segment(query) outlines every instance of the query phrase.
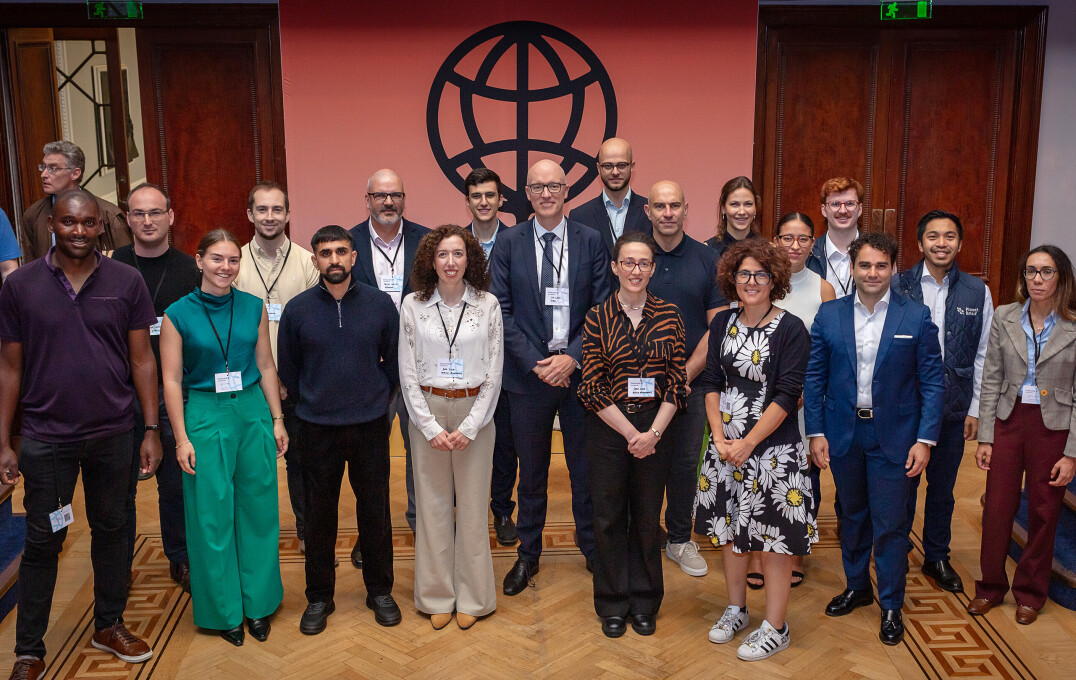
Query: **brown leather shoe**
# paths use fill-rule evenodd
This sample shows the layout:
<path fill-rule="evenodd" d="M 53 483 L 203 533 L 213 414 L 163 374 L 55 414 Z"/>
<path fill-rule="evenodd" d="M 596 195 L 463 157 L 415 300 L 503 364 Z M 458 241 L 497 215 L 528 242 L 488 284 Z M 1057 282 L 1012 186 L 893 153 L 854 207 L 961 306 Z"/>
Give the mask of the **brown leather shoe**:
<path fill-rule="evenodd" d="M 35 657 L 23 657 L 17 659 L 14 666 L 9 680 L 37 680 L 44 672 L 46 667 L 43 660 Z"/>
<path fill-rule="evenodd" d="M 1015 617 L 1016 622 L 1020 624 L 1027 625 L 1032 624 L 1037 618 L 1038 614 L 1038 610 L 1028 606 L 1023 605 L 1019 605 L 1016 610 Z"/>
<path fill-rule="evenodd" d="M 122 660 L 128 663 L 141 663 L 152 657 L 152 650 L 145 642 L 128 631 L 122 622 L 117 622 L 114 626 L 96 631 L 91 639 L 91 643 L 95 648 L 112 653 Z"/>
<path fill-rule="evenodd" d="M 973 615 L 984 615 L 990 611 L 996 603 L 986 598 L 975 598 L 969 602 L 966 608 L 967 612 Z"/>

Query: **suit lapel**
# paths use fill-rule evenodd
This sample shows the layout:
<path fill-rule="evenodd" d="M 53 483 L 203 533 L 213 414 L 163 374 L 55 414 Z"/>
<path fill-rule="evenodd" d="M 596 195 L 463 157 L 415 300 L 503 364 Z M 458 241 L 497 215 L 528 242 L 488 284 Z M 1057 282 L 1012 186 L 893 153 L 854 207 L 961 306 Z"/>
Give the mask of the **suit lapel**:
<path fill-rule="evenodd" d="M 527 280 L 531 281 L 534 294 L 534 298 L 540 317 L 543 311 L 543 305 L 540 276 L 537 257 L 535 236 L 536 232 L 536 227 L 533 218 L 521 225 L 529 231 L 528 238 L 519 240 L 523 246 L 522 257 Z"/>
<path fill-rule="evenodd" d="M 403 289 L 403 294 L 405 295 L 411 292 L 410 281 L 410 276 L 419 238 L 415 231 L 407 220 L 403 220 L 401 227 L 402 231 L 404 255 L 404 267 L 403 272 L 404 276 Z"/>
<path fill-rule="evenodd" d="M 1062 319 L 1058 319 L 1054 328 L 1051 333 L 1046 345 L 1041 352 L 1038 361 L 1042 362 L 1056 354 L 1071 343 L 1076 335 L 1076 326 L 1073 324 Z"/>
<path fill-rule="evenodd" d="M 886 318 L 883 326 L 874 368 L 876 375 L 894 339 L 895 331 L 901 324 L 904 318 L 906 310 L 903 298 L 891 294 L 889 306 L 886 313 Z"/>
<path fill-rule="evenodd" d="M 646 232 L 649 222 L 646 217 L 643 207 L 643 198 L 632 191 L 628 212 L 628 220 L 631 226 L 626 226 L 626 230 L 631 229 L 637 231 Z"/>
<path fill-rule="evenodd" d="M 858 362 L 856 349 L 853 305 L 850 303 L 852 299 L 849 295 L 846 299 L 850 302 L 841 305 L 839 318 L 841 331 L 844 338 L 851 366 L 855 375 L 858 369 Z"/>
<path fill-rule="evenodd" d="M 1016 312 L 1012 317 L 1001 319 L 995 318 L 995 323 L 1000 322 L 1004 331 L 1010 342 L 1012 342 L 1019 356 L 1023 359 L 1025 366 L 1029 363 L 1027 352 L 1027 339 L 1021 323 L 1022 313 L 1020 309 L 1016 307 Z"/>
<path fill-rule="evenodd" d="M 565 236 L 569 257 L 569 274 L 568 283 L 570 290 L 577 291 L 581 290 L 578 284 L 578 274 L 582 252 L 581 254 L 582 237 L 572 222 L 566 222 Z"/>
<path fill-rule="evenodd" d="M 374 275 L 369 227 L 368 219 L 357 227 L 358 237 L 354 246 L 357 253 L 357 262 L 359 267 L 362 280 L 370 285 L 378 287 L 378 283 L 375 279 Z"/>
<path fill-rule="evenodd" d="M 609 253 L 612 253 L 615 244 L 614 237 L 614 227 L 608 213 L 608 210 L 604 203 L 605 199 L 604 192 L 599 197 L 602 202 L 600 206 L 606 227 L 601 234 L 603 240 Z"/>

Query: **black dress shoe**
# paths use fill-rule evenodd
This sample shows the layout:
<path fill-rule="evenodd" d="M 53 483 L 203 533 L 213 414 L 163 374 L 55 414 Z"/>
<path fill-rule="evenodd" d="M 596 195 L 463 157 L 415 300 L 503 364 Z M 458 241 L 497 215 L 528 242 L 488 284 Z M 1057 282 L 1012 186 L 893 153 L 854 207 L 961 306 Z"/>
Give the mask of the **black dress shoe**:
<path fill-rule="evenodd" d="M 905 629 L 902 620 L 902 615 L 900 610 L 884 610 L 883 608 L 879 637 L 882 642 L 887 645 L 897 645 L 902 641 Z"/>
<path fill-rule="evenodd" d="M 323 602 L 309 603 L 301 618 L 299 626 L 300 632 L 306 635 L 315 635 L 325 631 L 328 616 L 334 612 L 335 606 L 333 601 Z"/>
<path fill-rule="evenodd" d="M 354 567 L 361 570 L 363 566 L 362 556 L 360 547 L 357 542 L 351 553 L 351 561 Z"/>
<path fill-rule="evenodd" d="M 857 590 L 847 589 L 840 594 L 832 599 L 825 609 L 826 616 L 836 617 L 843 616 L 850 613 L 858 607 L 870 605 L 874 600 L 872 590 Z"/>
<path fill-rule="evenodd" d="M 267 638 L 271 629 L 269 617 L 263 617 L 261 618 L 247 618 L 247 626 L 251 636 L 260 642 L 264 642 Z"/>
<path fill-rule="evenodd" d="M 517 559 L 512 568 L 505 577 L 503 583 L 503 591 L 505 595 L 514 596 L 524 591 L 529 585 L 533 585 L 532 576 L 538 572 L 539 568 L 537 563 L 532 564 L 522 559 Z"/>
<path fill-rule="evenodd" d="M 636 614 L 631 616 L 631 625 L 633 630 L 639 635 L 646 636 L 654 634 L 656 630 L 656 621 L 654 615 Z"/>
<path fill-rule="evenodd" d="M 191 593 L 190 584 L 190 575 L 189 564 L 185 562 L 170 562 L 169 567 L 170 576 L 175 583 L 180 586 L 183 591 L 187 593 Z"/>
<path fill-rule="evenodd" d="M 243 625 L 242 624 L 232 629 L 219 631 L 220 637 L 237 647 L 243 645 L 245 635 Z"/>
<path fill-rule="evenodd" d="M 605 635 L 610 638 L 617 638 L 623 636 L 626 631 L 626 621 L 624 617 L 616 616 L 604 617 L 602 621 L 602 630 Z"/>
<path fill-rule="evenodd" d="M 494 526 L 497 543 L 503 546 L 512 546 L 518 542 L 518 532 L 511 516 L 494 516 Z"/>
<path fill-rule="evenodd" d="M 944 590 L 951 592 L 963 592 L 964 588 L 961 579 L 957 573 L 953 568 L 949 560 L 940 560 L 942 561 L 928 562 L 924 563 L 921 570 L 924 575 L 934 580 L 937 586 Z"/>
<path fill-rule="evenodd" d="M 367 595 L 366 602 L 366 606 L 374 611 L 375 620 L 379 625 L 387 627 L 394 626 L 400 623 L 402 619 L 402 615 L 398 606 L 390 594 L 373 597 Z"/>

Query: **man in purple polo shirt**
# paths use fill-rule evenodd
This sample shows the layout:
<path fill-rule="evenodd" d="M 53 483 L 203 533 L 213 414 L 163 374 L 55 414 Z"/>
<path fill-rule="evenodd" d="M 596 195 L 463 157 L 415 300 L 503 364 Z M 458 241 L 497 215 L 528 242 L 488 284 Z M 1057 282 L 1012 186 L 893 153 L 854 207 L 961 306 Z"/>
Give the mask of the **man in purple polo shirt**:
<path fill-rule="evenodd" d="M 135 269 L 101 256 L 95 248 L 103 227 L 95 199 L 75 190 L 58 196 L 47 224 L 56 241 L 45 256 L 11 274 L 0 291 L 0 481 L 13 485 L 23 474 L 27 534 L 19 576 L 15 652 L 18 657 L 11 677 L 34 680 L 44 672 L 44 642 L 57 574 L 57 558 L 73 518 L 70 506 L 80 469 L 83 477 L 87 521 L 90 527 L 95 602 L 93 646 L 134 664 L 152 657 L 150 646 L 124 628 L 122 616 L 127 600 L 126 565 L 126 512 L 130 485 L 136 483 L 136 466 L 151 473 L 160 461 L 156 368 L 148 329 L 157 321 L 146 285 Z M 130 456 L 136 429 L 133 410 L 136 395 L 146 419 L 140 462 Z M 20 398 L 24 408 L 20 454 L 14 452 L 10 435 L 15 408 Z"/>

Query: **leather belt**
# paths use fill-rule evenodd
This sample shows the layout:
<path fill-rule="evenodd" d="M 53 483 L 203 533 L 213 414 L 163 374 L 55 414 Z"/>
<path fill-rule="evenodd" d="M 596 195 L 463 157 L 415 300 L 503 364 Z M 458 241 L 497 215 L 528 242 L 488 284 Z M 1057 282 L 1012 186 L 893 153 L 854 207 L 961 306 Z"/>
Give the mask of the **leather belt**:
<path fill-rule="evenodd" d="M 635 402 L 617 402 L 616 405 L 625 413 L 629 414 L 644 413 L 658 408 L 659 404 L 655 401 L 639 403 Z"/>
<path fill-rule="evenodd" d="M 472 388 L 446 389 L 428 386 L 419 386 L 422 391 L 441 397 L 453 399 L 474 397 L 478 395 L 480 391 L 480 387 Z"/>
<path fill-rule="evenodd" d="M 560 355 L 565 355 L 568 353 L 566 349 L 559 349 L 555 350 L 548 350 L 547 357 L 555 356 Z"/>
<path fill-rule="evenodd" d="M 873 419 L 873 408 L 856 408 L 856 418 L 863 420 L 869 420 Z"/>

